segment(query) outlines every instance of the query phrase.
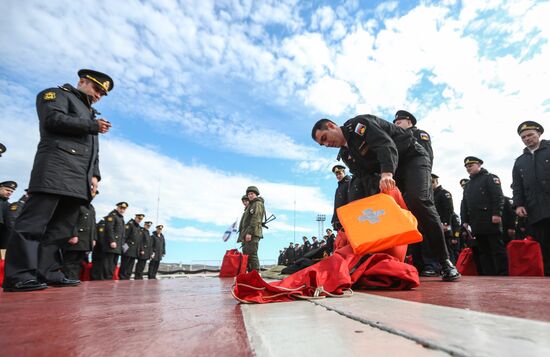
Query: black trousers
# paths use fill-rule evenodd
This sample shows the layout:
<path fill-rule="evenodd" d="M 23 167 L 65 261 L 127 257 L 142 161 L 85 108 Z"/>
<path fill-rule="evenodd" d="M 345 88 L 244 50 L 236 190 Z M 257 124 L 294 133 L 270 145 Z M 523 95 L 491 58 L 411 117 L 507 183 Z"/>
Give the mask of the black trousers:
<path fill-rule="evenodd" d="M 123 255 L 121 259 L 121 264 L 120 268 L 119 275 L 120 280 L 129 280 L 132 274 L 134 267 L 136 259 L 136 258 Z"/>
<path fill-rule="evenodd" d="M 433 200 L 433 191 L 431 185 L 431 165 L 428 156 L 421 156 L 405 157 L 399 159 L 399 166 L 395 178 L 397 184 L 409 209 L 417 219 L 419 230 L 425 238 L 434 257 L 437 261 L 441 263 L 450 257 L 446 245 L 443 231 L 440 219 Z"/>
<path fill-rule="evenodd" d="M 147 261 L 147 259 L 138 259 L 135 270 L 134 277 L 135 280 L 141 280 L 143 279 L 143 275 L 144 269 L 146 265 Z"/>
<path fill-rule="evenodd" d="M 545 276 L 550 276 L 550 218 L 547 218 L 538 222 L 534 224 L 530 227 L 535 239 L 541 246 L 542 256 L 543 254 L 544 268 Z"/>
<path fill-rule="evenodd" d="M 156 279 L 157 272 L 160 264 L 160 261 L 156 260 L 151 260 L 149 264 L 148 273 L 148 279 Z"/>
<path fill-rule="evenodd" d="M 103 280 L 103 257 L 105 255 L 101 252 L 101 248 L 97 245 L 96 245 L 93 250 L 92 255 L 92 268 L 90 274 L 91 281 L 92 280 Z"/>
<path fill-rule="evenodd" d="M 102 258 L 101 261 L 102 280 L 112 280 L 115 270 L 116 267 L 118 262 L 119 254 L 113 253 L 104 253 Z"/>
<path fill-rule="evenodd" d="M 502 241 L 502 236 L 500 233 L 494 234 L 475 234 L 477 245 L 477 250 L 472 251 L 478 255 L 478 274 L 489 276 L 496 275 L 508 275 L 508 262 L 506 249 Z"/>
<path fill-rule="evenodd" d="M 6 254 L 4 287 L 10 287 L 17 283 L 32 279 L 49 282 L 56 282 L 65 277 L 61 270 L 63 264 L 59 246 L 73 235 L 73 229 L 77 222 L 80 207 L 85 201 L 71 197 L 41 193 L 32 193 L 23 207 L 21 213 L 16 220 L 9 240 Z"/>
<path fill-rule="evenodd" d="M 87 262 L 87 251 L 63 251 L 63 268 L 62 270 L 66 277 L 70 279 L 80 279 L 80 276 L 83 269 L 83 264 Z"/>

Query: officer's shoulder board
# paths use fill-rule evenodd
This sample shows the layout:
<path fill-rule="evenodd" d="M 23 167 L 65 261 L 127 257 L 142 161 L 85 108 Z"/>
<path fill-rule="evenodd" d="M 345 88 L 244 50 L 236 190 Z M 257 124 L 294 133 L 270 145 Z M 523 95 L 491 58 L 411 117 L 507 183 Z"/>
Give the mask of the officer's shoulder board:
<path fill-rule="evenodd" d="M 55 100 L 57 96 L 56 92 L 52 91 L 47 91 L 42 95 L 42 99 L 45 101 L 53 101 Z"/>
<path fill-rule="evenodd" d="M 421 140 L 428 141 L 430 140 L 430 135 L 425 132 L 421 131 L 419 136 Z"/>

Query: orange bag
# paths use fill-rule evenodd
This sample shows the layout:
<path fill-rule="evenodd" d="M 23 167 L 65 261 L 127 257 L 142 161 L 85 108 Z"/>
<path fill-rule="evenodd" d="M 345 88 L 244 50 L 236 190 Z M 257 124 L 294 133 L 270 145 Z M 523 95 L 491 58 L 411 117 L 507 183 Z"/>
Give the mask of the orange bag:
<path fill-rule="evenodd" d="M 362 254 L 380 252 L 401 245 L 422 241 L 422 236 L 417 229 L 417 220 L 410 211 L 400 208 L 392 197 L 381 193 L 349 203 L 337 209 L 337 214 L 355 254 Z"/>

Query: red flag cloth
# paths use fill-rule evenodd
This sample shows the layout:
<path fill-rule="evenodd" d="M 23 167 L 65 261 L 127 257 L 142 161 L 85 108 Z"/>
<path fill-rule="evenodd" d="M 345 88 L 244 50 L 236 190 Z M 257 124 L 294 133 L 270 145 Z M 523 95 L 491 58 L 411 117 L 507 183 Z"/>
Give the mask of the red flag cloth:
<path fill-rule="evenodd" d="M 4 278 L 5 262 L 5 260 L 1 259 L 0 260 L 0 287 L 3 282 Z"/>
<path fill-rule="evenodd" d="M 394 257 L 384 253 L 362 256 L 354 254 L 350 245 L 338 250 L 331 256 L 311 266 L 297 272 L 280 281 L 269 283 L 265 282 L 256 271 L 238 275 L 232 288 L 232 295 L 239 301 L 245 303 L 262 303 L 291 301 L 300 299 L 349 296 L 351 292 L 350 288 L 366 289 L 368 288 L 400 290 L 413 288 L 419 285 L 418 273 L 415 268 L 399 261 Z"/>
<path fill-rule="evenodd" d="M 248 261 L 248 255 L 244 255 L 236 249 L 230 249 L 232 250 L 227 250 L 222 261 L 222 265 L 220 270 L 219 277 L 234 277 L 238 275 L 246 272 Z"/>
<path fill-rule="evenodd" d="M 456 267 L 460 274 L 467 276 L 477 276 L 478 274 L 477 267 L 474 258 L 473 252 L 471 248 L 464 248 L 459 255 L 457 260 Z"/>
<path fill-rule="evenodd" d="M 509 270 L 509 276 L 544 276 L 544 268 L 542 255 L 540 245 L 538 242 L 534 241 L 532 237 L 528 236 L 525 240 L 513 240 L 509 242 L 507 246 Z"/>
<path fill-rule="evenodd" d="M 118 266 L 116 266 L 115 269 L 112 279 L 113 280 L 119 280 L 119 273 L 120 267 Z"/>
<path fill-rule="evenodd" d="M 83 262 L 82 265 L 82 270 L 80 276 L 80 280 L 83 281 L 89 281 L 91 280 L 90 273 L 91 275 L 92 263 L 90 262 Z"/>

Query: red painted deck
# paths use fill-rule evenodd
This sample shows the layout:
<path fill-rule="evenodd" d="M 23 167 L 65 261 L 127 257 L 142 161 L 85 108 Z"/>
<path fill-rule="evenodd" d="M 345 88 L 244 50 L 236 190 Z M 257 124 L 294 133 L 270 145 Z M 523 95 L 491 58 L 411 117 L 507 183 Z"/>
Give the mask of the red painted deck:
<path fill-rule="evenodd" d="M 255 327 L 247 333 L 240 305 L 230 296 L 229 289 L 233 280 L 214 277 L 194 277 L 149 281 L 118 281 L 84 282 L 80 287 L 64 288 L 52 288 L 42 291 L 23 293 L 0 293 L 0 356 L 84 356 L 101 355 L 126 356 L 139 354 L 145 356 L 249 356 L 253 355 L 248 334 L 254 332 L 258 341 L 268 337 Z M 436 278 L 423 278 L 420 287 L 412 291 L 381 291 L 361 292 L 410 301 L 550 322 L 550 278 L 488 277 L 464 277 L 459 283 L 444 283 Z M 286 341 L 288 332 L 301 333 L 314 339 L 318 327 L 302 331 L 293 330 L 303 310 L 315 310 L 311 303 L 282 303 L 280 314 L 274 320 L 282 329 L 282 341 Z M 249 314 L 257 314 L 254 321 L 262 321 L 265 312 L 271 309 L 258 306 L 249 309 Z M 351 307 L 362 299 L 327 299 L 326 303 L 337 302 Z M 321 309 L 329 325 L 344 317 Z M 395 336 L 388 333 L 381 343 L 385 343 Z M 420 350 L 422 355 L 431 351 Z M 263 355 L 278 355 L 271 352 Z M 360 305 L 358 311 L 365 311 Z M 433 319 L 433 314 L 425 316 Z M 342 346 L 337 344 L 335 350 Z"/>
<path fill-rule="evenodd" d="M 229 292 L 232 279 L 204 278 L 181 278 L 150 281 L 109 281 L 83 282 L 80 287 L 52 288 L 43 291 L 23 293 L 0 293 L 0 356 L 75 356 L 107 355 L 122 356 L 128 355 L 159 356 L 215 356 L 250 356 L 251 354 L 242 318 L 240 305 L 236 304 Z"/>
<path fill-rule="evenodd" d="M 374 291 L 368 293 L 394 298 L 417 302 L 464 309 L 495 314 L 550 322 L 550 278 L 534 277 L 481 277 L 463 276 L 459 282 L 451 283 L 442 282 L 440 278 L 422 278 L 420 287 L 411 291 Z"/>

